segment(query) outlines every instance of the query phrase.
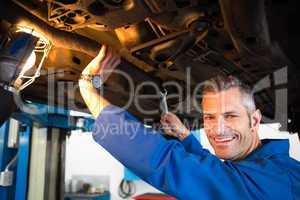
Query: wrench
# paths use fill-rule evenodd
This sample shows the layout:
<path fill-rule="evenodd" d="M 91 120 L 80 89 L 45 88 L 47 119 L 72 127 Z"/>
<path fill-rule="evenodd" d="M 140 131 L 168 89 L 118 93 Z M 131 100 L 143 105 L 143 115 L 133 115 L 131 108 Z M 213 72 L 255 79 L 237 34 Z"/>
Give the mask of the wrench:
<path fill-rule="evenodd" d="M 164 92 L 160 92 L 161 98 L 161 105 L 162 113 L 168 113 L 168 107 L 166 98 L 167 96 L 167 91 L 168 90 L 164 89 Z"/>

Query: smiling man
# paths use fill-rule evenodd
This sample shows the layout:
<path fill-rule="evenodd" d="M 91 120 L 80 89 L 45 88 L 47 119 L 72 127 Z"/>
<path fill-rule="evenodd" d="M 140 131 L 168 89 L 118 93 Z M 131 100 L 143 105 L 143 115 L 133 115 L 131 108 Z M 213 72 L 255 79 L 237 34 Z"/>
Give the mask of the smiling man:
<path fill-rule="evenodd" d="M 182 123 L 176 115 L 169 113 L 162 116 L 161 120 L 165 133 L 178 137 L 180 141 L 164 139 L 160 132 L 147 128 L 135 117 L 122 108 L 112 105 L 96 91 L 97 84 L 91 79 L 96 75 L 100 76 L 101 80 L 96 81 L 96 83 L 103 83 L 112 71 L 119 63 L 119 59 L 116 53 L 104 46 L 97 57 L 83 70 L 82 77 L 79 81 L 81 94 L 93 116 L 97 119 L 95 124 L 96 128 L 93 134 L 95 141 L 102 146 L 124 165 L 133 171 L 141 178 L 158 189 L 179 199 L 186 200 L 217 200 L 221 199 L 236 200 L 268 199 L 273 200 L 293 200 L 300 199 L 300 163 L 289 157 L 289 147 L 288 140 L 259 140 L 257 133 L 261 118 L 260 111 L 256 110 L 251 90 L 234 77 L 217 77 L 210 80 L 204 85 L 202 106 L 204 114 L 204 127 L 209 140 L 215 151 L 215 156 L 203 148 L 190 132 Z M 126 129 L 129 125 L 133 129 Z"/>
<path fill-rule="evenodd" d="M 245 158 L 248 155 L 260 145 L 261 145 L 258 134 L 258 129 L 261 119 L 261 115 L 259 110 L 256 110 L 254 99 L 250 89 L 245 85 L 242 84 L 237 78 L 231 77 L 224 77 L 218 76 L 206 82 L 203 92 L 204 97 L 202 102 L 204 126 L 205 131 L 210 142 L 217 156 L 225 160 L 236 160 Z"/>
<path fill-rule="evenodd" d="M 202 104 L 204 128 L 210 143 L 218 157 L 225 160 L 238 160 L 244 158 L 261 145 L 261 142 L 258 135 L 258 129 L 261 119 L 261 113 L 256 108 L 252 93 L 249 87 L 236 78 L 232 76 L 227 77 L 223 76 L 217 76 L 205 82 L 203 89 L 203 97 Z M 162 116 L 161 122 L 167 134 L 177 137 L 182 140 L 189 135 L 189 132 L 180 121 L 173 113 L 169 113 Z"/>

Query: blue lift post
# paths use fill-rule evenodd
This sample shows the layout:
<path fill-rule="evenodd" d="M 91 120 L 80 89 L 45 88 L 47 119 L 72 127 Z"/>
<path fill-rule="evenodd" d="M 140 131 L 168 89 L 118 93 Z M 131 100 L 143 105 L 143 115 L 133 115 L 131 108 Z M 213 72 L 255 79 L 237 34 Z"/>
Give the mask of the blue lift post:
<path fill-rule="evenodd" d="M 30 140 L 33 122 L 37 122 L 40 126 L 45 127 L 59 128 L 71 130 L 82 129 L 86 131 L 91 131 L 93 127 L 94 120 L 90 118 L 84 118 L 83 127 L 77 127 L 74 121 L 70 120 L 70 111 L 62 108 L 40 104 L 32 103 L 31 107 L 35 108 L 38 114 L 36 115 L 22 112 L 14 113 L 12 117 L 16 119 L 21 123 L 19 131 L 19 141 L 18 150 L 12 148 L 8 148 L 7 146 L 9 131 L 9 121 L 5 122 L 0 129 L 0 170 L 3 171 L 11 159 L 18 153 L 18 158 L 16 167 L 14 169 L 14 181 L 12 186 L 4 187 L 0 187 L 0 200 L 9 200 L 13 199 L 18 200 L 24 200 L 27 198 L 28 180 L 30 149 Z"/>
<path fill-rule="evenodd" d="M 21 200 L 26 199 L 28 171 L 30 143 L 30 139 L 31 127 L 32 123 L 28 120 L 25 120 L 26 123 L 22 123 L 19 130 L 19 139 L 18 150 L 13 148 L 8 148 L 8 142 L 9 128 L 10 124 L 8 119 L 3 125 L 0 130 L 0 161 L 1 171 L 3 171 L 11 159 L 18 153 L 17 164 L 13 171 L 14 173 L 14 181 L 12 186 L 2 187 L 0 185 L 0 196 L 2 200 L 10 199 Z"/>
<path fill-rule="evenodd" d="M 18 160 L 17 169 L 16 178 L 17 176 L 16 183 L 15 200 L 25 200 L 27 195 L 27 185 L 29 161 L 30 145 L 31 126 L 26 125 L 22 125 L 19 134 L 19 141 Z"/>
<path fill-rule="evenodd" d="M 16 154 L 16 150 L 11 148 L 8 148 L 7 141 L 8 143 L 9 124 L 9 121 L 7 121 L 1 126 L 0 131 L 0 171 L 4 171 L 5 169 L 5 168 L 10 161 Z M 0 186 L 0 198 L 4 200 L 9 199 L 15 199 L 13 198 L 14 196 L 15 188 L 13 187 L 4 187 Z M 14 182 L 15 184 L 15 179 Z"/>

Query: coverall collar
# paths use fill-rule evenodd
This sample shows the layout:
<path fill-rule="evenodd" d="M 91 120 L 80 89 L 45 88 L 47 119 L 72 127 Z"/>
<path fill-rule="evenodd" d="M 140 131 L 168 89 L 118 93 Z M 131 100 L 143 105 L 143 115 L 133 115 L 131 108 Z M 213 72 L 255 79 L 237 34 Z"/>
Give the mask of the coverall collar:
<path fill-rule="evenodd" d="M 264 139 L 260 141 L 262 145 L 260 146 L 248 155 L 244 160 L 251 160 L 259 158 L 268 157 L 278 154 L 284 154 L 289 155 L 289 140 L 287 139 Z"/>

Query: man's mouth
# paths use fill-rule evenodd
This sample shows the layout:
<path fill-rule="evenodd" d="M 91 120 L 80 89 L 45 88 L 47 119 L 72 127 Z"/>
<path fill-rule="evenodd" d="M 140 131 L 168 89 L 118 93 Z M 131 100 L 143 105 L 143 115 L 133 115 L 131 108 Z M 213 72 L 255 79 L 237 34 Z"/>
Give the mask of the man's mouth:
<path fill-rule="evenodd" d="M 214 142 L 218 144 L 225 144 L 230 142 L 234 140 L 235 138 L 236 140 L 236 136 L 222 136 L 220 137 L 216 136 L 218 137 L 213 137 Z"/>

